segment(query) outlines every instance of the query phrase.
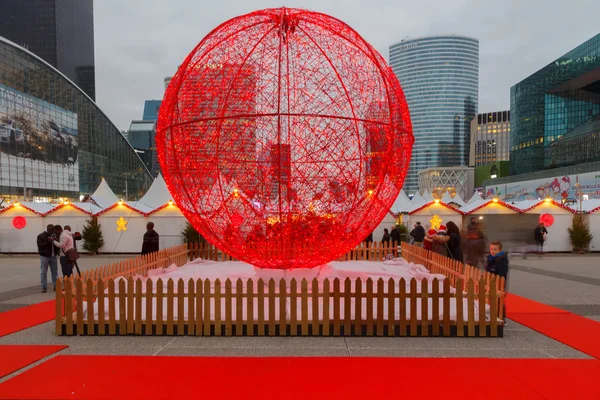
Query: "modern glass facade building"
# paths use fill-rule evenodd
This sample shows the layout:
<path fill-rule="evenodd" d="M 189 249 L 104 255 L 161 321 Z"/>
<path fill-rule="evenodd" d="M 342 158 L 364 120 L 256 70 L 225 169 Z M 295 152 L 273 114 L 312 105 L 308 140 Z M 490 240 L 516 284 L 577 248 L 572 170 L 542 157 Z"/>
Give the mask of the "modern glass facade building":
<path fill-rule="evenodd" d="M 142 119 L 146 121 L 154 121 L 156 122 L 158 118 L 158 114 L 162 101 L 163 100 L 146 100 L 144 106 L 143 115 Z"/>
<path fill-rule="evenodd" d="M 444 167 L 465 166 L 469 165 L 470 125 L 477 112 L 479 77 L 479 43 L 477 39 L 455 35 L 444 35 L 428 37 L 408 39 L 389 47 L 389 62 L 403 88 L 409 107 L 415 139 L 410 167 L 404 187 L 408 193 L 414 193 L 419 187 L 419 171 L 429 168 Z"/>
<path fill-rule="evenodd" d="M 129 197 L 133 198 L 144 194 L 151 183 L 152 178 L 149 170 L 116 127 L 87 95 L 66 77 L 39 57 L 12 42 L 0 37 L 0 197 L 7 199 L 42 199 L 63 198 L 78 199 L 79 195 L 93 193 L 103 177 L 118 195 L 124 192 L 127 179 Z"/>
<path fill-rule="evenodd" d="M 5 38 L 27 49 L 40 57 L 65 75 L 87 94 L 90 98 L 95 99 L 94 23 L 93 14 L 93 0 L 0 0 L 0 36 Z"/>
<path fill-rule="evenodd" d="M 511 166 L 513 174 L 528 173 L 547 168 L 593 161 L 600 155 L 593 147 L 598 145 L 600 106 L 600 33 L 517 84 L 511 88 L 511 114 L 512 120 L 511 143 Z"/>

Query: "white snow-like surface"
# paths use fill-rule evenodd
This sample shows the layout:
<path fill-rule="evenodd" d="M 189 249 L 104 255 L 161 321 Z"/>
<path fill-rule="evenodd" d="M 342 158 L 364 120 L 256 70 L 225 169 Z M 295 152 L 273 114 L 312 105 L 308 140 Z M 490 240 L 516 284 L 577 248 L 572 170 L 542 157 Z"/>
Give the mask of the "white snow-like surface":
<path fill-rule="evenodd" d="M 134 280 L 141 279 L 143 293 L 146 289 L 146 279 L 152 279 L 154 291 L 158 280 L 163 280 L 163 292 L 166 296 L 168 279 L 173 279 L 175 294 L 180 279 L 185 280 L 184 290 L 187 294 L 189 280 L 208 279 L 211 283 L 211 293 L 215 291 L 214 283 L 218 278 L 221 282 L 221 320 L 225 320 L 225 283 L 227 279 L 231 280 L 233 294 L 236 290 L 236 281 L 241 278 L 246 293 L 246 281 L 252 278 L 254 298 L 254 320 L 258 319 L 257 309 L 258 305 L 257 293 L 259 280 L 263 279 L 264 293 L 268 293 L 268 281 L 274 278 L 276 291 L 279 292 L 280 279 L 286 279 L 288 294 L 291 280 L 297 279 L 297 292 L 300 293 L 302 279 L 307 279 L 309 295 L 311 291 L 313 278 L 317 278 L 320 292 L 322 292 L 324 279 L 329 279 L 331 291 L 333 287 L 333 279 L 339 278 L 342 291 L 344 287 L 343 279 L 350 278 L 352 283 L 351 288 L 354 293 L 356 278 L 362 281 L 362 293 L 366 293 L 366 280 L 370 278 L 374 281 L 373 292 L 376 297 L 377 290 L 377 279 L 384 279 L 384 293 L 388 293 L 388 282 L 391 277 L 395 283 L 395 293 L 399 292 L 400 279 L 405 278 L 406 293 L 410 293 L 410 282 L 414 277 L 417 281 L 417 292 L 421 293 L 421 280 L 428 280 L 428 291 L 431 297 L 434 278 L 439 280 L 439 294 L 443 292 L 444 275 L 431 273 L 422 265 L 410 263 L 400 257 L 395 259 L 381 262 L 363 261 L 355 261 L 333 262 L 313 269 L 277 270 L 260 269 L 246 263 L 236 261 L 220 262 L 198 259 L 178 268 L 175 264 L 166 269 L 161 268 L 149 271 L 147 277 L 135 276 Z M 456 320 L 456 298 L 450 298 L 450 320 Z M 362 299 L 361 318 L 366 321 L 367 299 Z M 243 321 L 248 319 L 247 299 L 243 300 Z M 463 301 L 463 314 L 465 321 L 468 314 L 468 307 L 465 294 Z M 285 313 L 289 320 L 291 313 L 291 300 L 287 299 Z M 279 299 L 275 300 L 275 318 L 279 320 L 280 311 Z M 400 318 L 399 299 L 395 299 L 395 319 Z M 388 300 L 384 297 L 383 312 L 385 320 L 388 315 Z M 432 299 L 428 298 L 428 319 L 432 321 Z M 142 320 L 146 319 L 146 299 L 142 298 Z M 211 299 L 211 320 L 215 320 L 215 300 Z M 439 299 L 439 319 L 443 320 L 443 299 Z M 417 319 L 421 319 L 421 301 L 420 297 L 417 301 Z M 312 300 L 309 296 L 308 302 L 309 320 L 312 319 Z M 184 297 L 184 320 L 188 315 L 188 300 Z M 152 298 L 153 319 L 156 319 L 156 297 Z M 296 314 L 300 319 L 301 311 L 301 301 L 298 296 Z M 323 299 L 319 297 L 319 318 L 323 315 Z M 373 318 L 377 318 L 377 300 L 373 299 Z M 406 299 L 406 317 L 410 318 L 410 299 Z M 178 320 L 177 299 L 174 299 L 174 319 Z M 167 300 L 163 298 L 163 318 L 166 318 Z M 351 315 L 354 320 L 355 300 L 351 299 Z M 269 308 L 265 299 L 265 320 L 269 319 Z M 475 319 L 478 320 L 479 308 L 476 300 L 475 305 Z M 121 278 L 116 278 L 115 283 L 115 294 L 119 291 L 118 285 Z M 236 319 L 236 306 L 232 305 L 232 320 Z M 330 319 L 333 314 L 333 299 L 330 298 Z M 341 305 L 341 318 L 345 306 L 342 294 Z M 94 305 L 95 316 L 99 314 L 97 301 Z M 486 319 L 489 319 L 489 306 L 486 306 Z M 115 309 L 119 310 L 118 297 L 115 301 Z M 105 314 L 108 309 L 108 300 L 105 300 Z M 455 293 L 454 287 L 450 292 Z"/>

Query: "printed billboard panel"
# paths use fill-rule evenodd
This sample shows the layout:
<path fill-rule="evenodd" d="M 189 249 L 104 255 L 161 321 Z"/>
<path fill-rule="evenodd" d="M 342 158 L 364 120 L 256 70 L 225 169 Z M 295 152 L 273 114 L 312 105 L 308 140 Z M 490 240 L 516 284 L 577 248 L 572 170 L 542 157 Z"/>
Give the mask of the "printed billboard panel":
<path fill-rule="evenodd" d="M 600 198 L 600 172 L 591 172 L 589 173 L 577 174 L 525 181 L 513 183 L 497 185 L 490 185 L 486 186 L 482 196 L 489 199 L 497 196 L 502 199 L 513 201 L 552 198 L 558 201 L 571 201 L 579 199 L 579 189 L 582 195 L 590 199 L 595 198 Z"/>
<path fill-rule="evenodd" d="M 78 134 L 78 123 L 76 114 L 48 102 L 26 94 L 0 83 L 0 186 L 34 189 L 43 189 L 79 192 Z"/>

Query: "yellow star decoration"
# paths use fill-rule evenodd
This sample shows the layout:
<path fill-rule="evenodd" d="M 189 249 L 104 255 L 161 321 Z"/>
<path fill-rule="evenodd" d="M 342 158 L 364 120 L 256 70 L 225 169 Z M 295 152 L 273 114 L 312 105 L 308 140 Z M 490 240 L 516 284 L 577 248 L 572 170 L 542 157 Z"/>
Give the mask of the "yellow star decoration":
<path fill-rule="evenodd" d="M 440 226 L 443 221 L 442 220 L 438 215 L 434 215 L 432 219 L 429 221 L 432 229 L 438 230 Z"/>
<path fill-rule="evenodd" d="M 120 219 L 116 221 L 117 226 L 117 230 L 118 232 L 127 230 L 127 228 L 126 226 L 128 221 L 127 221 L 122 217 L 120 217 Z"/>

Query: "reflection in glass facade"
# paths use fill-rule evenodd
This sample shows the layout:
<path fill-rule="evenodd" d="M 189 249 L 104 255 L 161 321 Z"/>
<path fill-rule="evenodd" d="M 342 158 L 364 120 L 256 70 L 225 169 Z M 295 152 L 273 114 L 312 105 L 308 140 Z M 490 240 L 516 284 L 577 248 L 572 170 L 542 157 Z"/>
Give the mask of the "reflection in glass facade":
<path fill-rule="evenodd" d="M 580 147 L 587 142 L 581 138 L 588 134 L 598 133 L 594 121 L 600 113 L 600 33 L 511 88 L 511 162 L 512 172 L 518 174 L 574 163 L 592 161 L 594 157 L 580 156 L 586 152 Z"/>
<path fill-rule="evenodd" d="M 410 193 L 414 193 L 419 187 L 418 172 L 427 168 L 442 167 L 465 166 L 469 164 L 470 125 L 477 112 L 478 98 L 479 54 L 479 43 L 477 39 L 453 35 L 412 38 L 390 46 L 389 61 L 403 88 L 408 104 L 413 125 L 415 140 L 410 167 L 404 187 Z"/>
<path fill-rule="evenodd" d="M 0 38 L 0 196 L 4 198 L 22 199 L 24 194 L 28 200 L 39 198 L 61 198 L 78 199 L 80 194 L 92 194 L 103 177 L 119 197 L 125 193 L 126 179 L 128 196 L 131 199 L 142 196 L 151 183 L 151 174 L 123 136 L 89 97 L 64 76 L 40 58 L 4 38 Z"/>

